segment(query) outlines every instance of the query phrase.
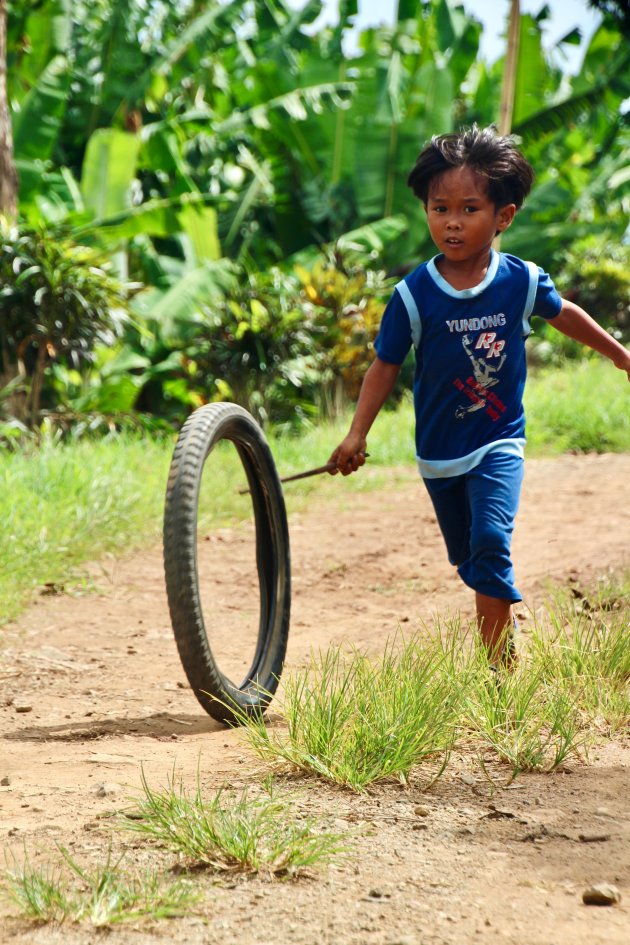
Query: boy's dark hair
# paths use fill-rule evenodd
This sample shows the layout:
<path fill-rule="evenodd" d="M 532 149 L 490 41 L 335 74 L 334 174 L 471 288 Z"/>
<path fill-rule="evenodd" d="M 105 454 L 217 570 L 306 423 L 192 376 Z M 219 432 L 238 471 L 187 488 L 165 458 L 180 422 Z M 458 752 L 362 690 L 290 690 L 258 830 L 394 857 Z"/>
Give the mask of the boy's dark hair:
<path fill-rule="evenodd" d="M 500 136 L 493 126 L 481 130 L 476 124 L 459 132 L 432 137 L 431 141 L 420 153 L 407 181 L 417 197 L 426 205 L 431 181 L 445 172 L 455 167 L 465 166 L 487 179 L 489 199 L 499 208 L 513 202 L 519 210 L 530 191 L 534 180 L 533 168 L 520 152 L 511 136 Z"/>

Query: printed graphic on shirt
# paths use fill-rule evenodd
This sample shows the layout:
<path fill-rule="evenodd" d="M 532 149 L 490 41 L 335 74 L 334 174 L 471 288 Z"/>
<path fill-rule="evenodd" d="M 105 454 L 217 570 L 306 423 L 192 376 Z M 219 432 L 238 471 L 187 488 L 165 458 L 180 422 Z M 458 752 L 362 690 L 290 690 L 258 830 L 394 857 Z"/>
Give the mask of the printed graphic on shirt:
<path fill-rule="evenodd" d="M 499 383 L 498 375 L 505 362 L 506 356 L 503 352 L 505 341 L 497 338 L 496 332 L 482 331 L 475 341 L 468 333 L 462 337 L 462 344 L 472 364 L 473 374 L 463 381 L 458 377 L 454 382 L 456 388 L 466 395 L 469 402 L 456 408 L 455 417 L 460 421 L 468 414 L 483 409 L 493 421 L 497 421 L 506 408 L 505 404 L 489 389 Z"/>

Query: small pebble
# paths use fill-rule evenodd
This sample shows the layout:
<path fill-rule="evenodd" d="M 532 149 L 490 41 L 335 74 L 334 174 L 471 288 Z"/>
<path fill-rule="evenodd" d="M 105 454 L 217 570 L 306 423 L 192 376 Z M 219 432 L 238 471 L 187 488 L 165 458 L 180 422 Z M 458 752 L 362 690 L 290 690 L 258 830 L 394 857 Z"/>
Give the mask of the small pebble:
<path fill-rule="evenodd" d="M 427 817 L 430 813 L 430 809 L 421 805 L 419 805 L 414 808 L 414 814 L 420 817 Z"/>
<path fill-rule="evenodd" d="M 25 713 L 32 712 L 33 708 L 32 704 L 25 702 L 20 702 L 16 701 L 14 704 L 15 711 L 19 713 Z"/>
<path fill-rule="evenodd" d="M 106 797 L 118 794 L 122 791 L 120 784 L 103 782 L 97 785 L 95 793 L 97 797 Z"/>
<path fill-rule="evenodd" d="M 0 780 L 0 785 L 5 786 L 9 786 L 11 782 L 9 776 L 7 775 Z"/>
<path fill-rule="evenodd" d="M 593 885 L 584 891 L 582 895 L 583 904 L 590 905 L 606 906 L 620 903 L 621 899 L 621 895 L 618 889 L 614 885 L 606 883 L 602 883 Z"/>

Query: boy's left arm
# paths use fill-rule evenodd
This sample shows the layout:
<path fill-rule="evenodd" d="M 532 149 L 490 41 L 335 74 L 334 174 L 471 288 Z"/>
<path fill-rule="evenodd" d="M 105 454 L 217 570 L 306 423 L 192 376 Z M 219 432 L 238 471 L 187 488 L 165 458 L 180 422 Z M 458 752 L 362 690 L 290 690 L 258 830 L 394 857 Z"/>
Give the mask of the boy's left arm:
<path fill-rule="evenodd" d="M 562 298 L 562 309 L 556 317 L 550 320 L 550 324 L 566 335 L 589 347 L 608 358 L 621 370 L 626 372 L 630 382 L 630 351 L 623 346 L 604 329 L 585 311 L 577 305 Z"/>

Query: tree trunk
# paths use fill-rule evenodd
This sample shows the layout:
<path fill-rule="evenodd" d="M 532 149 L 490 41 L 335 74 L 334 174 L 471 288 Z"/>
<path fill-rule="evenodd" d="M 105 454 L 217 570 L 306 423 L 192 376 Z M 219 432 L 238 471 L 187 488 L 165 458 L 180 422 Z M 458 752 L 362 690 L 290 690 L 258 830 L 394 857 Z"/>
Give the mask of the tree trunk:
<path fill-rule="evenodd" d="M 25 419 L 29 429 L 33 429 L 38 425 L 41 402 L 41 394 L 43 386 L 44 374 L 48 357 L 47 345 L 44 338 L 40 338 L 37 350 L 36 362 L 31 379 L 31 384 L 26 401 L 26 415 Z"/>
<path fill-rule="evenodd" d="M 519 0 L 511 0 L 510 15 L 508 31 L 508 44 L 503 79 L 498 131 L 502 135 L 508 135 L 511 131 L 516 85 L 516 79 L 518 64 L 520 33 L 520 5 Z M 500 251 L 501 239 L 499 234 L 493 241 L 493 246 L 496 251 Z"/>
<path fill-rule="evenodd" d="M 504 135 L 510 134 L 513 113 L 518 62 L 520 33 L 520 7 L 519 0 L 512 0 L 511 5 L 508 32 L 508 45 L 504 71 L 499 123 L 499 134 Z"/>
<path fill-rule="evenodd" d="M 14 159 L 11 121 L 8 103 L 7 84 L 7 17 L 6 0 L 0 0 L 0 214 L 10 218 L 15 218 L 17 211 L 18 179 Z"/>

